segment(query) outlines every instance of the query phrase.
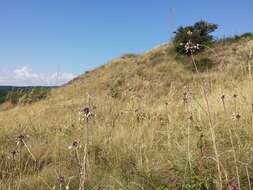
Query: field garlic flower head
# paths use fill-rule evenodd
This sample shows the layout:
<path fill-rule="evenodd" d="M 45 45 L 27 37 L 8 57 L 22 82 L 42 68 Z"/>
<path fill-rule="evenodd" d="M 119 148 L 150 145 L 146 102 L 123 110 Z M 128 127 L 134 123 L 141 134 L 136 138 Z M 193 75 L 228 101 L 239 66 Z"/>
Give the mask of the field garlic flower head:
<path fill-rule="evenodd" d="M 238 112 L 234 112 L 232 115 L 232 119 L 234 120 L 238 120 L 242 117 L 241 116 Z"/>
<path fill-rule="evenodd" d="M 200 49 L 200 44 L 196 43 L 197 44 L 194 43 L 190 40 L 188 41 L 184 44 L 182 44 L 182 47 L 184 45 L 184 49 L 186 53 L 192 52 L 193 53 Z"/>
<path fill-rule="evenodd" d="M 95 115 L 91 112 L 89 107 L 86 107 L 80 111 L 79 114 L 79 120 L 82 121 L 91 117 Z"/>
<path fill-rule="evenodd" d="M 80 147 L 80 140 L 74 140 L 72 144 L 67 148 L 69 149 L 76 149 Z"/>
<path fill-rule="evenodd" d="M 23 145 L 24 143 L 25 138 L 29 137 L 26 135 L 21 134 L 17 136 L 15 142 L 16 140 L 16 145 L 19 146 L 19 145 Z"/>
<path fill-rule="evenodd" d="M 65 180 L 64 176 L 59 176 L 58 179 L 59 183 L 61 183 L 61 184 L 65 182 Z"/>
<path fill-rule="evenodd" d="M 193 33 L 193 32 L 189 30 L 188 32 L 187 30 L 187 35 L 191 36 Z"/>

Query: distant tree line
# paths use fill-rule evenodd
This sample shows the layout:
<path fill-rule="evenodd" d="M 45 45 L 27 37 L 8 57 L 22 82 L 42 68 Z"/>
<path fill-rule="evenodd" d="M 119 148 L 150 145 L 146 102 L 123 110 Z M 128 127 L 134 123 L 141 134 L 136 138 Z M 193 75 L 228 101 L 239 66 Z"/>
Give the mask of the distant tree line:
<path fill-rule="evenodd" d="M 0 87 L 0 103 L 7 102 L 7 101 L 14 105 L 21 104 L 29 104 L 46 98 L 51 89 L 51 87 Z"/>

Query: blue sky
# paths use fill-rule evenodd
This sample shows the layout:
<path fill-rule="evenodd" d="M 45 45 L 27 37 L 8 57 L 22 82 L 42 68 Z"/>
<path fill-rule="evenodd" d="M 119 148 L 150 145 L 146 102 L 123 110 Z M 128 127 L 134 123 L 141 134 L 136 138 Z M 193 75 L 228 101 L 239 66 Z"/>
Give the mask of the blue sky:
<path fill-rule="evenodd" d="M 82 73 L 87 70 L 92 69 L 124 53 L 141 53 L 159 44 L 170 40 L 172 36 L 172 32 L 182 25 L 192 24 L 200 19 L 219 24 L 219 29 L 214 35 L 218 37 L 227 36 L 249 32 L 253 32 L 253 0 L 223 0 L 225 1 L 212 0 L 105 0 L 0 0 L 0 85 L 50 85 L 61 84 Z"/>

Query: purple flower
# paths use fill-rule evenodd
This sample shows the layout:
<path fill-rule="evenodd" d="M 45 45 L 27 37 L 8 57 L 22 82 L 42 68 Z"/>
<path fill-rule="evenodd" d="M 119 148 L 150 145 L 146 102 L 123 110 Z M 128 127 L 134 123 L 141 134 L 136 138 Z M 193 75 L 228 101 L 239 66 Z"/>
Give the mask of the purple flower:
<path fill-rule="evenodd" d="M 58 179 L 59 183 L 61 183 L 61 184 L 65 182 L 65 180 L 64 176 L 59 176 Z"/>
<path fill-rule="evenodd" d="M 239 190 L 239 189 L 236 183 L 234 182 L 230 182 L 228 185 L 228 190 Z"/>

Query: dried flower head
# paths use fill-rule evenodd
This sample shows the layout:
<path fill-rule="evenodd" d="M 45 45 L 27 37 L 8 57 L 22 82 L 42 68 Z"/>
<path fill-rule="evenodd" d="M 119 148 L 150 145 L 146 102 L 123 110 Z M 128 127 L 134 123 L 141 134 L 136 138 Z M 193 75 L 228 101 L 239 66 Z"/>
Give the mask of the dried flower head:
<path fill-rule="evenodd" d="M 145 112 L 141 111 L 143 110 L 137 109 L 135 111 L 137 122 L 139 122 L 143 121 L 146 117 L 146 116 Z"/>
<path fill-rule="evenodd" d="M 72 144 L 67 148 L 71 149 L 76 149 L 80 147 L 80 140 L 74 140 Z"/>
<path fill-rule="evenodd" d="M 61 183 L 61 184 L 65 182 L 65 180 L 64 176 L 59 176 L 58 179 L 59 183 Z"/>
<path fill-rule="evenodd" d="M 14 149 L 12 152 L 11 150 L 11 155 L 14 157 L 17 153 L 16 149 L 15 151 Z"/>
<path fill-rule="evenodd" d="M 193 32 L 189 30 L 188 32 L 187 30 L 187 33 L 190 37 L 193 33 Z"/>
<path fill-rule="evenodd" d="M 186 88 L 183 94 L 183 101 L 186 105 L 191 99 L 191 92 L 189 88 Z"/>
<path fill-rule="evenodd" d="M 189 101 L 188 100 L 187 92 L 184 92 L 183 95 L 183 101 L 185 104 Z"/>
<path fill-rule="evenodd" d="M 223 93 L 221 96 L 221 100 L 224 101 L 225 99 L 225 95 Z"/>
<path fill-rule="evenodd" d="M 236 183 L 234 182 L 230 182 L 228 185 L 228 190 L 239 190 L 239 189 Z"/>
<path fill-rule="evenodd" d="M 23 134 L 19 135 L 16 137 L 16 141 L 17 147 L 19 145 L 23 145 L 24 143 L 24 141 L 27 136 L 25 135 L 21 135 Z"/>
<path fill-rule="evenodd" d="M 18 151 L 14 150 L 12 151 L 11 151 L 7 158 L 10 159 L 14 159 L 15 155 L 16 157 L 17 152 Z"/>
<path fill-rule="evenodd" d="M 190 40 L 189 40 L 185 43 L 180 43 L 180 45 L 184 47 L 184 51 L 187 53 L 194 53 L 198 50 L 200 49 L 200 44 L 196 43 L 194 43 Z"/>
<path fill-rule="evenodd" d="M 174 182 L 178 179 L 177 178 L 174 174 L 173 176 L 169 176 L 168 179 L 169 182 Z"/>
<path fill-rule="evenodd" d="M 87 107 L 86 106 L 83 110 L 83 113 L 88 117 L 90 114 L 91 113 L 89 108 Z"/>
<path fill-rule="evenodd" d="M 189 121 L 193 122 L 193 115 L 192 114 L 188 117 Z"/>
<path fill-rule="evenodd" d="M 232 114 L 232 119 L 235 120 L 239 120 L 241 117 L 241 115 L 237 112 L 236 112 Z"/>
<path fill-rule="evenodd" d="M 87 119 L 95 115 L 91 112 L 89 107 L 85 107 L 84 109 L 79 112 L 79 116 L 80 118 L 78 119 L 82 120 Z"/>

